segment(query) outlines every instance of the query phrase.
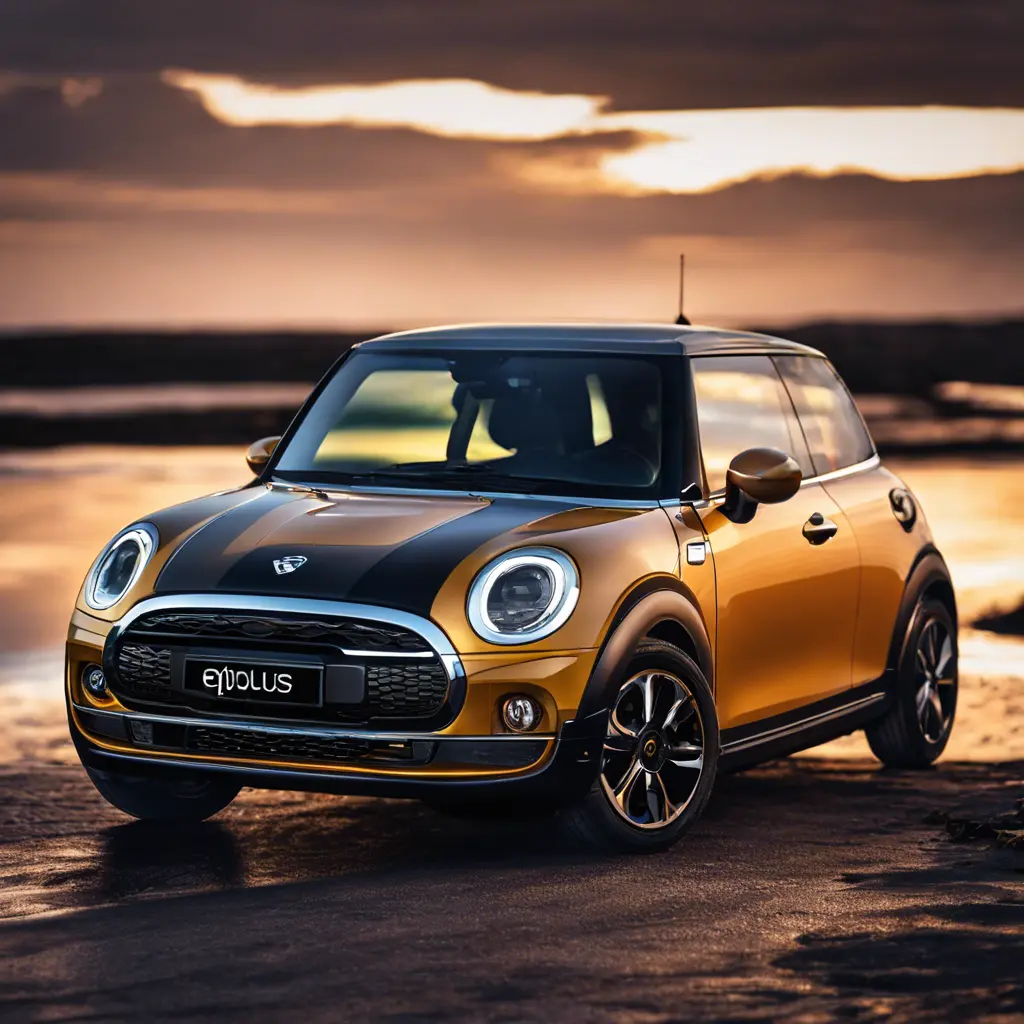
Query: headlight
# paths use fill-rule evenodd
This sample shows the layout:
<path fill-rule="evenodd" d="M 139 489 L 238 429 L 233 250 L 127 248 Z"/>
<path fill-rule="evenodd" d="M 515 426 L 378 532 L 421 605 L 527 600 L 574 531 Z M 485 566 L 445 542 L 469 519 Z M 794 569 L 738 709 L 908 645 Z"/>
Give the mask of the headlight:
<path fill-rule="evenodd" d="M 563 553 L 552 548 L 515 549 L 497 558 L 482 570 L 471 587 L 467 609 L 469 620 L 477 635 L 495 644 L 518 644 L 531 642 L 549 635 L 565 623 L 576 606 L 579 594 L 578 574 L 572 561 Z"/>
<path fill-rule="evenodd" d="M 85 598 L 88 605 L 97 610 L 107 609 L 119 602 L 137 581 L 158 543 L 157 530 L 147 522 L 132 527 L 118 535 L 107 547 L 97 561 L 89 575 L 85 588 Z"/>

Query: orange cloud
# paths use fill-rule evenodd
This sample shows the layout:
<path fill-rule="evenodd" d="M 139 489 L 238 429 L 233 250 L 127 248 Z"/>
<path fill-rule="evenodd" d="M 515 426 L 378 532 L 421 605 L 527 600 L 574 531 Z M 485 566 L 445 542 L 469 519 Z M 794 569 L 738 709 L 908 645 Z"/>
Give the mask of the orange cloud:
<path fill-rule="evenodd" d="M 606 100 L 602 97 L 514 91 L 477 81 L 458 79 L 412 80 L 365 85 L 332 85 L 289 88 L 253 83 L 234 76 L 201 74 L 185 71 L 164 71 L 163 82 L 197 95 L 208 113 L 224 123 L 239 126 L 267 125 L 385 127 L 411 129 L 443 137 L 521 141 L 557 138 L 586 127 Z"/>
<path fill-rule="evenodd" d="M 799 173 L 826 176 L 853 172 L 902 181 L 946 179 L 1024 170 L 1024 110 L 928 106 L 857 108 L 814 107 L 608 112 L 606 97 L 507 90 L 483 82 L 451 79 L 395 81 L 377 84 L 288 87 L 253 83 L 234 76 L 168 70 L 162 77 L 168 85 L 194 93 L 211 116 L 229 125 L 345 126 L 368 128 L 401 128 L 453 139 L 480 139 L 498 142 L 540 141 L 613 132 L 633 132 L 643 139 L 631 150 L 606 151 L 588 166 L 572 155 L 517 157 L 514 163 L 522 180 L 555 190 L 621 193 L 702 193 L 754 178 Z"/>

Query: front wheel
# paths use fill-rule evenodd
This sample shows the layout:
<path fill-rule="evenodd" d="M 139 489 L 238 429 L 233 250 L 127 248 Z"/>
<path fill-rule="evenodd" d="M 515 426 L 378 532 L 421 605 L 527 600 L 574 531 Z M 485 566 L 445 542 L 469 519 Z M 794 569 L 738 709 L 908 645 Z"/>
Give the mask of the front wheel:
<path fill-rule="evenodd" d="M 185 774 L 180 778 L 154 778 L 128 775 L 86 767 L 87 774 L 100 794 L 113 806 L 131 816 L 141 820 L 171 822 L 199 822 L 211 817 L 230 804 L 240 790 L 240 786 L 229 779 L 213 775 Z"/>
<path fill-rule="evenodd" d="M 953 618 L 945 604 L 935 599 L 927 598 L 921 601 L 911 622 L 898 665 L 893 703 L 886 715 L 868 726 L 865 731 L 872 753 L 889 768 L 923 768 L 934 762 L 946 746 L 953 726 L 958 692 L 957 639 Z"/>
<path fill-rule="evenodd" d="M 588 795 L 562 812 L 563 823 L 570 833 L 588 845 L 628 852 L 652 852 L 670 847 L 693 825 L 704 809 L 713 787 L 719 752 L 719 730 L 713 694 L 700 669 L 682 650 L 662 641 L 643 641 L 631 663 L 610 711 L 599 776 Z"/>

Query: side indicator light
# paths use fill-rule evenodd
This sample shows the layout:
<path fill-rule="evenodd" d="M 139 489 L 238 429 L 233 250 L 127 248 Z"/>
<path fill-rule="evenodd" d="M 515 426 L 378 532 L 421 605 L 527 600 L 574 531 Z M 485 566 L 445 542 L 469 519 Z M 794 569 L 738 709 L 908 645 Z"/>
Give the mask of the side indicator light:
<path fill-rule="evenodd" d="M 707 551 L 707 543 L 704 541 L 688 542 L 686 548 L 686 556 L 687 564 L 694 565 L 701 565 L 706 561 Z"/>

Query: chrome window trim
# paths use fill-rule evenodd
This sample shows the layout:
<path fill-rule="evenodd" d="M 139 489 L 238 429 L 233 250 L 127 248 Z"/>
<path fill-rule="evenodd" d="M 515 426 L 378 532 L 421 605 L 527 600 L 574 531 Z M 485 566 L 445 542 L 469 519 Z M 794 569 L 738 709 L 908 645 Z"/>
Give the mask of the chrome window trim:
<path fill-rule="evenodd" d="M 836 470 L 802 479 L 800 487 L 816 484 L 825 483 L 871 470 L 881 466 L 881 457 L 876 453 L 867 460 Z M 702 508 L 712 504 L 721 504 L 725 499 L 724 491 L 719 490 L 714 492 L 701 502 L 685 503 L 691 504 L 696 508 Z"/>
<path fill-rule="evenodd" d="M 145 599 L 133 606 L 116 624 L 110 636 L 122 633 L 141 617 L 152 612 L 188 610 L 198 611 L 279 612 L 315 616 L 330 616 L 351 618 L 403 627 L 419 635 L 440 659 L 451 683 L 465 674 L 460 657 L 445 633 L 435 624 L 429 620 L 407 612 L 350 602 L 313 599 L 219 593 L 201 594 L 163 595 Z M 429 657 L 431 652 L 405 652 L 397 655 L 380 652 L 381 657 Z M 363 652 L 344 651 L 348 653 L 367 654 Z"/>
<path fill-rule="evenodd" d="M 801 487 L 806 483 L 823 483 L 838 479 L 876 468 L 881 464 L 881 459 L 877 453 L 869 458 L 858 463 L 809 478 L 801 483 Z"/>
<path fill-rule="evenodd" d="M 555 733 L 464 735 L 451 735 L 439 732 L 419 733 L 409 731 L 397 732 L 375 732 L 356 730 L 349 728 L 336 728 L 256 722 L 224 718 L 198 718 L 190 716 L 164 715 L 141 712 L 114 711 L 91 707 L 74 702 L 72 706 L 77 711 L 89 715 L 162 724 L 235 729 L 246 731 L 327 738 L 393 742 L 431 738 L 456 741 L 475 742 L 495 740 L 505 742 L 555 739 Z M 148 748 L 138 748 L 142 753 Z"/>

